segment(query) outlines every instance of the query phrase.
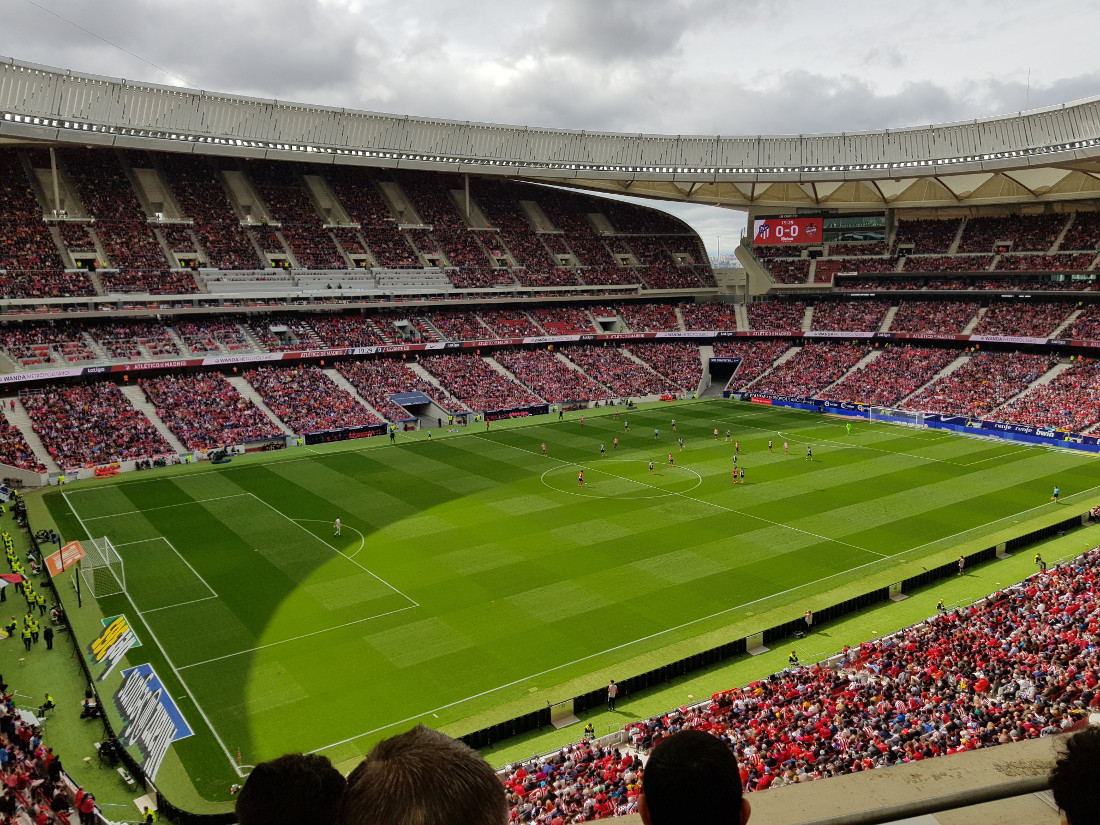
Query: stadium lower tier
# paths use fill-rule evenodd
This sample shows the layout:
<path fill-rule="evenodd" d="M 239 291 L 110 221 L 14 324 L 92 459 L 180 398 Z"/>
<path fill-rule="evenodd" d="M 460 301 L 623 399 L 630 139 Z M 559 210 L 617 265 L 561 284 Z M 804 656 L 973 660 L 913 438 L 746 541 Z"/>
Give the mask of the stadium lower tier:
<path fill-rule="evenodd" d="M 82 383 L 47 381 L 23 387 L 15 380 L 1 406 L 0 464 L 35 473 L 93 467 L 127 461 L 199 459 L 220 448 L 283 442 L 288 438 L 336 438 L 380 434 L 391 428 L 440 426 L 444 417 L 465 421 L 544 412 L 552 405 L 620 403 L 627 399 L 687 398 L 724 391 L 880 406 L 1081 433 L 1100 430 L 1100 360 L 1082 356 L 1060 357 L 1056 353 L 877 341 L 791 339 L 715 340 L 708 351 L 697 342 L 604 340 L 586 345 L 474 348 L 442 353 L 429 351 L 326 360 L 324 353 L 295 353 L 292 362 L 179 369 L 178 363 L 166 362 L 162 368 L 143 370 L 134 382 L 128 369 Z M 141 347 L 159 340 L 168 345 L 180 337 L 158 339 L 142 327 Z M 206 340 L 235 340 L 224 328 L 212 327 Z M 32 344 L 29 336 L 21 346 L 55 349 L 59 344 Z M 60 331 L 63 338 L 72 339 L 72 328 Z"/>

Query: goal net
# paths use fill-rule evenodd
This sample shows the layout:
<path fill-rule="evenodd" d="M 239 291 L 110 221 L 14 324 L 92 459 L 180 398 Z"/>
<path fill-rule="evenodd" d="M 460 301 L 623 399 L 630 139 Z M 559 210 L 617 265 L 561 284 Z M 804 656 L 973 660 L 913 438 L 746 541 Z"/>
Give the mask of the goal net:
<path fill-rule="evenodd" d="M 875 421 L 881 421 L 915 427 L 925 427 L 925 412 L 913 411 L 872 405 L 869 409 L 869 419 Z"/>
<path fill-rule="evenodd" d="M 123 561 L 115 548 L 106 537 L 93 539 L 81 543 L 86 555 L 80 562 L 81 576 L 90 593 L 97 599 L 126 592 L 125 571 Z"/>

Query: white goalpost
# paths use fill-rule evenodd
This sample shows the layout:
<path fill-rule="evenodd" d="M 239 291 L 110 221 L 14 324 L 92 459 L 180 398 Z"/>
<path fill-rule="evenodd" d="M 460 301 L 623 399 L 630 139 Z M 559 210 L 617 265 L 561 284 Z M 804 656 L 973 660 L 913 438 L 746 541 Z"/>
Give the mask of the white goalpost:
<path fill-rule="evenodd" d="M 869 410 L 869 420 L 876 421 L 881 421 L 915 427 L 925 427 L 925 413 L 920 411 L 903 410 L 889 407 L 871 406 Z"/>
<path fill-rule="evenodd" d="M 86 554 L 80 563 L 80 574 L 88 590 L 94 598 L 99 599 L 109 596 L 118 595 L 126 592 L 125 571 L 123 561 L 115 548 L 107 537 L 80 542 Z"/>

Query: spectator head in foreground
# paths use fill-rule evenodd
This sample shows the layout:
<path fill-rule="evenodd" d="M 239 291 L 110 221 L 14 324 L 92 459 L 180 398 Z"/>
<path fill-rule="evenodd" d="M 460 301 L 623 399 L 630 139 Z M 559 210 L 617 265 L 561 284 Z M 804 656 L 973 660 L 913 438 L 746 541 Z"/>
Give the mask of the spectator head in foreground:
<path fill-rule="evenodd" d="M 378 743 L 348 778 L 348 786 L 337 825 L 506 825 L 510 816 L 503 784 L 481 755 L 463 743 L 422 725 Z"/>
<path fill-rule="evenodd" d="M 1100 727 L 1089 727 L 1067 739 L 1050 775 L 1050 787 L 1057 805 L 1064 815 L 1068 825 L 1100 825 L 1100 806 L 1097 802 L 1095 785 L 1100 772 Z"/>
<path fill-rule="evenodd" d="M 276 759 L 259 764 L 252 770 L 239 794 L 235 805 L 239 825 L 330 825 L 335 821 L 346 786 L 345 780 L 326 757 L 308 754 L 288 754 Z"/>
<path fill-rule="evenodd" d="M 746 825 L 750 814 L 750 804 L 744 797 L 737 758 L 726 744 L 711 734 L 696 730 L 685 730 L 666 738 L 654 748 L 645 767 L 639 804 L 639 812 L 645 825 Z"/>

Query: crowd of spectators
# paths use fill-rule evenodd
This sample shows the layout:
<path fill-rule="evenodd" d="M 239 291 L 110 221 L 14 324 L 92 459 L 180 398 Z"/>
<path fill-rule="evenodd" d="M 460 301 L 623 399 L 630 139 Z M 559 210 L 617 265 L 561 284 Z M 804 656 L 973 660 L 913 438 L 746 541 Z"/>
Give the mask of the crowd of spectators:
<path fill-rule="evenodd" d="M 175 253 L 186 256 L 197 254 L 197 246 L 189 224 L 163 223 L 157 225 L 157 229 L 163 237 L 170 250 Z"/>
<path fill-rule="evenodd" d="M 1031 389 L 994 414 L 997 420 L 1040 427 L 1052 427 L 1073 432 L 1084 432 L 1100 422 L 1100 363 L 1095 359 L 1077 358 L 1075 363 L 1048 383 Z"/>
<path fill-rule="evenodd" d="M 65 148 L 59 151 L 58 155 L 64 166 L 85 210 L 95 221 L 93 227 L 111 264 L 119 269 L 159 272 L 165 270 L 169 264 L 160 243 L 148 222 L 148 218 L 116 154 L 109 150 Z"/>
<path fill-rule="evenodd" d="M 1055 359 L 1049 355 L 997 352 L 974 352 L 967 361 L 947 375 L 940 378 L 902 403 L 903 408 L 942 414 L 975 417 L 985 416 L 1025 389 L 1052 366 Z"/>
<path fill-rule="evenodd" d="M 898 262 L 897 258 L 877 257 L 845 257 L 841 258 L 821 258 L 817 260 L 815 267 L 815 282 L 829 282 L 835 274 L 841 272 L 872 273 L 888 273 L 897 271 Z"/>
<path fill-rule="evenodd" d="M 1064 236 L 1059 248 L 1063 250 L 1088 250 L 1095 253 L 1100 243 L 1100 212 L 1078 212 L 1074 214 L 1073 222 Z"/>
<path fill-rule="evenodd" d="M 1070 326 L 1065 333 L 1065 337 L 1074 339 L 1095 340 L 1100 340 L 1100 305 L 1091 304 L 1084 308 L 1081 314 Z"/>
<path fill-rule="evenodd" d="M 901 300 L 890 325 L 890 331 L 923 334 L 934 334 L 951 335 L 960 334 L 975 316 L 980 308 L 977 302 L 944 301 L 944 302 Z"/>
<path fill-rule="evenodd" d="M 38 473 L 45 472 L 46 468 L 32 449 L 19 429 L 0 416 L 0 463 L 7 466 Z"/>
<path fill-rule="evenodd" d="M 885 406 L 893 405 L 925 384 L 957 357 L 957 352 L 941 349 L 894 345 L 888 346 L 871 361 L 848 375 L 835 385 L 819 394 L 819 398 Z"/>
<path fill-rule="evenodd" d="M 765 302 L 752 302 L 747 305 L 747 312 L 750 330 L 762 332 L 786 332 L 802 330 L 806 312 L 806 305 L 801 302 L 767 301 Z"/>
<path fill-rule="evenodd" d="M 678 389 L 673 382 L 627 356 L 622 350 L 612 347 L 591 347 L 569 346 L 560 351 L 571 361 L 580 366 L 589 377 L 610 389 L 615 397 L 633 397 L 655 394 L 676 393 Z"/>
<path fill-rule="evenodd" d="M 1068 219 L 1065 214 L 981 216 L 968 218 L 958 248 L 960 252 L 992 252 L 995 243 L 1010 240 L 1013 251 L 1032 251 L 1045 252 L 1051 248 Z"/>
<path fill-rule="evenodd" d="M 605 819 L 636 812 L 643 771 L 642 760 L 632 753 L 583 740 L 542 758 L 529 765 L 519 764 L 512 767 L 503 778 L 510 811 L 509 822 L 518 825 L 529 823 L 578 823 Z"/>
<path fill-rule="evenodd" d="M 191 271 L 180 269 L 174 270 L 144 271 L 125 269 L 118 270 L 104 270 L 100 272 L 100 279 L 106 293 L 143 293 L 165 295 L 193 294 L 200 291 Z"/>
<path fill-rule="evenodd" d="M 819 302 L 813 309 L 810 328 L 814 330 L 829 330 L 875 332 L 879 330 L 890 307 L 890 302 L 877 300 L 855 300 L 851 301 L 837 301 Z"/>
<path fill-rule="evenodd" d="M 640 282 L 650 289 L 683 289 L 714 286 L 714 279 L 709 267 L 671 264 L 663 264 L 659 266 L 638 268 Z"/>
<path fill-rule="evenodd" d="M 633 746 L 648 751 L 674 732 L 691 729 L 706 731 L 732 746 L 737 757 L 745 790 L 750 792 L 935 758 L 1054 734 L 1077 726 L 1100 705 L 1097 683 L 1097 648 L 1092 641 L 1100 616 L 1096 595 L 1100 573 L 1100 551 L 1093 549 L 1079 559 L 1039 573 L 968 608 L 945 612 L 920 624 L 844 652 L 837 662 L 794 667 L 738 688 L 713 694 L 709 703 L 678 709 L 626 727 Z M 607 776 L 589 771 L 580 783 L 580 796 L 592 795 Z M 525 766 L 527 775 L 544 766 L 536 763 Z M 630 764 L 631 777 L 635 782 L 640 773 Z"/>
<path fill-rule="evenodd" d="M 983 335 L 997 335 L 1021 337 L 1047 337 L 1066 321 L 1075 308 L 1073 304 L 1060 302 L 993 302 L 989 306 L 985 314 L 974 329 L 974 334 Z"/>
<path fill-rule="evenodd" d="M 72 362 L 92 360 L 94 356 L 84 335 L 85 326 L 82 322 L 66 321 L 8 324 L 0 327 L 0 346 L 12 360 L 24 366 L 37 366 L 63 361 Z"/>
<path fill-rule="evenodd" d="M 763 262 L 765 267 L 775 282 L 781 284 L 803 284 L 808 282 L 811 260 L 804 258 L 791 259 L 781 258 L 779 259 L 767 259 Z"/>
<path fill-rule="evenodd" d="M 310 328 L 327 347 L 354 347 L 386 345 L 389 341 L 369 316 L 359 315 L 321 315 L 311 319 Z"/>
<path fill-rule="evenodd" d="M 136 321 L 89 325 L 86 330 L 96 342 L 105 349 L 111 358 L 138 358 L 150 356 L 179 355 L 179 350 L 165 326 L 154 322 Z"/>
<path fill-rule="evenodd" d="M 337 364 L 337 369 L 372 407 L 391 422 L 404 421 L 416 416 L 390 399 L 393 394 L 420 392 L 436 401 L 443 407 L 451 411 L 458 411 L 464 409 L 461 403 L 425 380 L 403 361 L 379 358 L 371 361 L 344 361 Z"/>
<path fill-rule="evenodd" d="M 837 289 L 850 291 L 889 290 L 909 291 L 922 290 L 963 291 L 985 291 L 989 290 L 1006 291 L 1096 291 L 1099 283 L 1094 279 L 1075 279 L 1062 277 L 1059 281 L 1049 276 L 1021 274 L 1017 275 L 994 275 L 986 277 L 963 277 L 953 278 L 923 277 L 897 277 L 869 278 L 865 276 L 844 276 L 837 281 Z"/>
<path fill-rule="evenodd" d="M 303 434 L 374 425 L 382 423 L 347 392 L 340 387 L 317 366 L 300 366 L 293 368 L 263 367 L 246 371 L 243 376 L 257 391 L 267 406 L 296 433 Z"/>
<path fill-rule="evenodd" d="M 422 263 L 418 255 L 407 239 L 406 235 L 398 231 L 395 224 L 391 227 L 363 226 L 359 232 L 369 246 L 372 256 L 379 266 L 399 268 L 410 267 L 421 267 Z"/>
<path fill-rule="evenodd" d="M 806 397 L 815 396 L 850 370 L 870 351 L 869 345 L 861 343 L 832 342 L 806 344 L 791 357 L 771 370 L 752 386 L 752 392 L 757 394 L 799 396 Z"/>
<path fill-rule="evenodd" d="M 0 269 L 17 270 L 62 270 L 63 263 L 48 227 L 43 220 L 42 212 L 18 156 L 13 151 L 0 152 Z"/>
<path fill-rule="evenodd" d="M 468 311 L 439 311 L 424 315 L 447 339 L 454 341 L 484 340 L 495 337 L 495 332 L 481 321 L 477 314 Z"/>
<path fill-rule="evenodd" d="M 493 358 L 541 398 L 554 402 L 570 401 L 581 402 L 602 400 L 612 397 L 612 393 L 579 370 L 574 368 L 549 350 L 538 349 L 534 350 L 498 350 L 493 353 Z"/>
<path fill-rule="evenodd" d="M 1043 272 L 1082 271 L 1087 269 L 1095 257 L 1095 253 L 1086 253 L 1060 252 L 1047 254 L 1040 253 L 1024 254 L 1003 254 L 999 256 L 995 268 L 997 270 Z"/>
<path fill-rule="evenodd" d="M 993 261 L 993 254 L 962 254 L 958 255 L 931 255 L 911 256 L 905 259 L 904 272 L 964 272 L 987 271 Z"/>
<path fill-rule="evenodd" d="M 652 303 L 624 303 L 618 307 L 618 314 L 626 323 L 631 332 L 681 331 L 681 328 L 675 305 Z"/>
<path fill-rule="evenodd" d="M 161 419 L 188 450 L 202 451 L 256 441 L 283 437 L 283 433 L 251 400 L 244 398 L 221 373 L 171 375 L 140 379 L 139 384 Z"/>
<path fill-rule="evenodd" d="M 948 253 L 958 231 L 961 219 L 957 218 L 943 219 L 899 220 L 896 228 L 895 241 L 896 246 L 913 244 L 913 254 L 937 254 L 942 255 Z"/>
<path fill-rule="evenodd" d="M 770 369 L 781 356 L 790 348 L 786 341 L 772 340 L 745 342 L 729 342 L 723 341 L 715 342 L 713 348 L 714 358 L 737 358 L 741 360 L 727 386 L 732 390 L 739 390 L 754 381 Z"/>
<path fill-rule="evenodd" d="M 480 289 L 515 285 L 514 271 L 507 267 L 495 267 L 485 266 L 466 266 L 454 268 L 448 268 L 446 272 L 453 285 L 460 289 Z"/>
<path fill-rule="evenodd" d="M 593 333 L 597 331 L 587 309 L 582 306 L 567 305 L 554 307 L 540 307 L 529 310 L 528 314 L 548 335 L 581 334 Z"/>
<path fill-rule="evenodd" d="M 6 298 L 16 299 L 37 298 L 84 297 L 96 295 L 94 285 L 88 273 L 81 271 L 16 270 L 7 272 L 0 281 L 0 293 Z"/>
<path fill-rule="evenodd" d="M 478 311 L 479 319 L 498 337 L 519 337 L 540 336 L 545 333 L 533 322 L 525 311 L 512 309 L 491 309 L 483 308 Z"/>
<path fill-rule="evenodd" d="M 174 330 L 188 348 L 195 353 L 203 353 L 223 351 L 231 352 L 251 349 L 243 331 L 238 324 L 213 318 L 208 318 L 197 321 L 177 319 L 173 326 Z"/>
<path fill-rule="evenodd" d="M 677 305 L 686 330 L 733 331 L 737 329 L 737 322 L 735 305 L 725 303 L 715 303 L 701 304 L 682 302 Z"/>
<path fill-rule="evenodd" d="M 259 268 L 262 263 L 240 222 L 217 171 L 206 158 L 166 153 L 158 156 L 158 163 L 184 215 L 194 221 L 193 229 L 201 242 L 205 265 L 222 270 L 249 270 Z"/>
<path fill-rule="evenodd" d="M 660 343 L 633 343 L 623 344 L 623 349 L 643 362 L 659 375 L 667 379 L 678 391 L 692 393 L 698 391 L 702 375 L 702 362 L 699 348 L 697 344 L 680 342 Z"/>
<path fill-rule="evenodd" d="M 540 404 L 540 399 L 524 387 L 491 367 L 479 354 L 462 353 L 451 354 L 420 355 L 419 363 L 449 392 L 473 411 L 493 411 Z"/>
<path fill-rule="evenodd" d="M 63 469 L 98 465 L 123 460 L 141 459 L 172 454 L 172 449 L 148 418 L 133 406 L 117 385 L 106 381 L 72 387 L 49 387 L 39 394 L 24 395 L 22 401 L 33 427 L 49 454 Z"/>
<path fill-rule="evenodd" d="M 249 165 L 248 174 L 265 204 L 272 219 L 280 224 L 280 230 L 300 266 L 309 269 L 347 269 L 348 263 L 323 227 L 323 223 L 305 189 L 305 185 L 298 175 L 302 171 L 297 164 L 264 162 Z"/>
<path fill-rule="evenodd" d="M 881 257 L 887 255 L 886 241 L 869 241 L 867 242 L 843 242 L 829 243 L 825 250 L 825 254 L 830 257 L 863 257 L 868 256 Z"/>

